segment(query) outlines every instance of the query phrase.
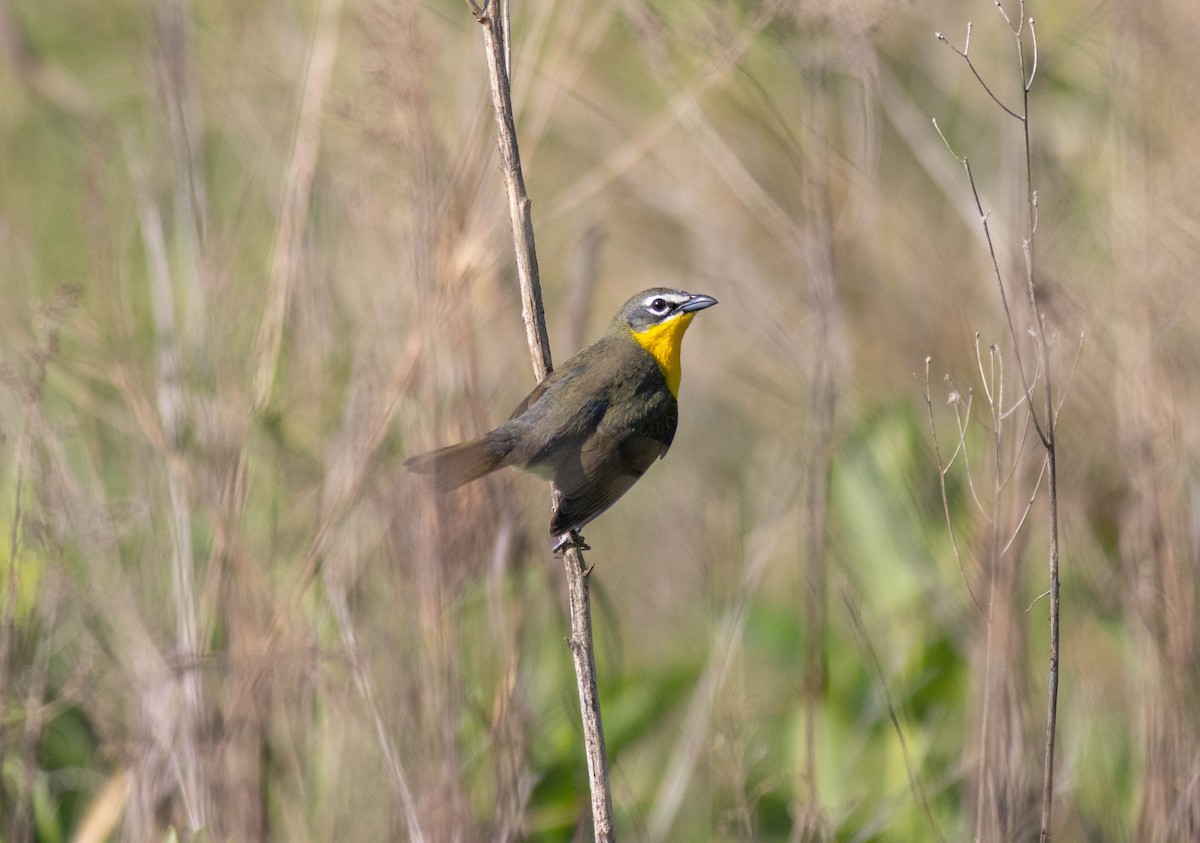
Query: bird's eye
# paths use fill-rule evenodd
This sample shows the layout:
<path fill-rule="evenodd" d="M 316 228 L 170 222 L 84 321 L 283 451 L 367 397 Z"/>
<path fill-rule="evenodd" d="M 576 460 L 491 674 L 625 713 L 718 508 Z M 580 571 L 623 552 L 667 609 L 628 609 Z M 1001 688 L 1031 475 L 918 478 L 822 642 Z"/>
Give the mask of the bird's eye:
<path fill-rule="evenodd" d="M 657 314 L 665 313 L 668 309 L 668 304 L 663 298 L 655 298 L 650 305 L 650 310 Z"/>

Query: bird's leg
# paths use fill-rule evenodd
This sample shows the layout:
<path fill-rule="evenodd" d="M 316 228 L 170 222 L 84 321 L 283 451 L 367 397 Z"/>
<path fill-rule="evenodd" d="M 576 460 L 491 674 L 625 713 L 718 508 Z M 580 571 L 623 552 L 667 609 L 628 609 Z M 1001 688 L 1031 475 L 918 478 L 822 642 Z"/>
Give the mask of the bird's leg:
<path fill-rule="evenodd" d="M 563 554 L 568 546 L 573 546 L 582 551 L 591 551 L 590 547 L 577 530 L 572 530 L 559 536 L 558 540 L 553 547 L 553 553 L 557 556 Z"/>

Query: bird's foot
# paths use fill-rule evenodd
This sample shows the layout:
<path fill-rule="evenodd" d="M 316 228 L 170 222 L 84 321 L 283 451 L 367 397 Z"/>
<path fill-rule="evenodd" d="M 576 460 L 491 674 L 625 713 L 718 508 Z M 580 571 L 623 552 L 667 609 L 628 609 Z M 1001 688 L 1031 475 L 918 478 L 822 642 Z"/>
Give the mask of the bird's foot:
<path fill-rule="evenodd" d="M 560 556 L 565 552 L 568 547 L 574 547 L 581 551 L 591 551 L 590 547 L 583 538 L 577 531 L 573 530 L 561 535 L 556 543 L 553 547 L 552 551 L 556 556 Z"/>

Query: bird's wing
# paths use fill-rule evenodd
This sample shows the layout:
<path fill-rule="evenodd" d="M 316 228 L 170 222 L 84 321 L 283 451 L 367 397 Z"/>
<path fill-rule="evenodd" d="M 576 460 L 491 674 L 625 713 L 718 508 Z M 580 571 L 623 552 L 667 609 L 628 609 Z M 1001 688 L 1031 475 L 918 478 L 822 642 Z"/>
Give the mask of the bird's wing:
<path fill-rule="evenodd" d="M 557 535 L 580 528 L 609 507 L 636 482 L 663 451 L 662 441 L 630 429 L 613 433 L 601 427 L 585 440 L 577 458 L 572 458 L 560 464 L 555 476 L 555 482 L 562 494 L 550 526 L 550 534 Z"/>
<path fill-rule="evenodd" d="M 553 402 L 562 402 L 566 394 L 578 393 L 574 397 L 581 412 L 589 401 L 601 392 L 607 394 L 614 379 L 622 378 L 630 363 L 629 356 L 644 352 L 634 343 L 607 335 L 565 361 L 533 389 L 518 405 L 509 420 L 522 416 L 541 399 L 545 396 Z M 581 380 L 592 385 L 592 389 L 580 391 L 569 387 L 571 383 Z M 602 359 L 608 363 L 597 370 L 595 363 Z"/>
<path fill-rule="evenodd" d="M 510 421 L 516 419 L 520 416 L 546 392 L 554 375 L 552 374 L 537 385 L 517 406 L 509 417 Z"/>
<path fill-rule="evenodd" d="M 515 419 L 522 415 L 549 391 L 561 392 L 562 386 L 579 376 L 582 372 L 579 368 L 569 365 L 573 361 L 569 361 L 563 367 L 555 370 L 548 376 L 534 387 L 528 395 L 519 403 L 510 416 L 510 420 Z"/>

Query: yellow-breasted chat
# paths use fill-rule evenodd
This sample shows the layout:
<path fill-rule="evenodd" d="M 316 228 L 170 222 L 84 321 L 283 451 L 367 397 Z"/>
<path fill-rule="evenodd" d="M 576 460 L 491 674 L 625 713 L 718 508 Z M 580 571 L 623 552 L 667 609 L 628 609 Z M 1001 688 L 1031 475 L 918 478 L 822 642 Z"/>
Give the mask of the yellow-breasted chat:
<path fill-rule="evenodd" d="M 548 530 L 553 537 L 575 532 L 606 510 L 669 449 L 677 427 L 681 340 L 695 313 L 718 303 L 710 296 L 661 287 L 644 290 L 624 303 L 600 339 L 578 352 L 533 389 L 506 422 L 477 439 L 408 458 L 404 463 L 410 471 L 431 475 L 439 491 L 451 490 L 503 467 L 515 467 L 552 480 L 561 493 Z"/>

